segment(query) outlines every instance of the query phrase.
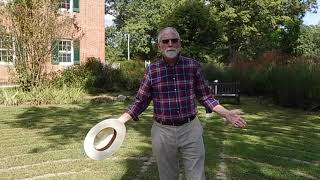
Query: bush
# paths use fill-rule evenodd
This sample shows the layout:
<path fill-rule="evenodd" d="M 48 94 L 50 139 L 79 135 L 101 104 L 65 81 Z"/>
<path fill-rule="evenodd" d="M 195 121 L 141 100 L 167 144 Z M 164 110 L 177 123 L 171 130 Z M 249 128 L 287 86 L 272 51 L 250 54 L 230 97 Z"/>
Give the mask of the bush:
<path fill-rule="evenodd" d="M 309 60 L 310 59 L 294 58 L 296 59 L 291 58 L 290 60 L 275 62 L 271 62 L 267 63 L 259 61 L 251 62 L 242 62 L 234 65 L 232 70 L 236 76 L 240 79 L 241 85 L 241 92 L 251 95 L 261 96 L 261 95 L 274 97 L 275 102 L 284 106 L 301 107 L 311 106 L 315 104 L 320 104 L 320 81 L 317 80 L 320 78 L 320 64 Z"/>
<path fill-rule="evenodd" d="M 75 66 L 66 70 L 55 76 L 52 82 L 56 86 L 60 88 L 63 86 L 79 88 L 81 87 L 85 90 L 90 93 L 98 93 L 110 91 L 119 91 L 135 90 L 139 87 L 139 83 L 143 76 L 144 68 L 144 64 L 140 61 L 133 60 L 131 61 L 122 62 L 119 68 L 112 67 L 112 64 L 102 64 L 99 59 L 89 58 L 85 64 L 79 66 Z"/>
<path fill-rule="evenodd" d="M 212 62 L 211 62 L 202 65 L 204 75 L 207 81 L 211 82 L 215 80 L 219 80 L 221 82 L 226 82 L 234 80 L 233 74 L 232 73 L 229 68 L 222 63 Z"/>
<path fill-rule="evenodd" d="M 39 86 L 33 88 L 29 91 L 25 91 L 21 88 L 1 89 L 0 94 L 0 104 L 7 105 L 35 105 L 58 104 L 67 104 L 80 102 L 83 98 L 84 94 L 83 90 L 80 88 L 68 88 L 65 86 L 62 88 L 56 88 L 48 86 Z"/>
<path fill-rule="evenodd" d="M 134 61 L 129 61 L 124 63 L 123 62 L 121 67 L 122 81 L 122 87 L 126 90 L 130 91 L 134 91 L 138 90 L 139 86 L 144 74 L 145 69 L 144 64 L 142 61 L 136 60 L 132 60 Z"/>
<path fill-rule="evenodd" d="M 9 105 L 30 104 L 34 105 L 53 104 L 63 104 L 77 102 L 81 101 L 85 93 L 97 93 L 113 91 L 136 91 L 138 88 L 141 80 L 142 80 L 145 68 L 143 62 L 139 61 L 131 61 L 123 62 L 119 68 L 112 67 L 112 64 L 102 64 L 99 59 L 93 58 L 89 58 L 85 64 L 78 66 L 74 66 L 60 72 L 55 72 L 49 75 L 47 80 L 35 87 L 26 91 L 22 88 L 12 89 L 4 89 L 0 90 L 0 104 Z"/>
<path fill-rule="evenodd" d="M 286 64 L 284 65 L 274 65 L 270 74 L 270 79 L 272 83 L 272 87 L 274 91 L 273 94 L 275 101 L 281 105 L 288 106 L 302 107 L 311 106 L 314 104 L 320 104 L 320 81 L 319 83 L 320 75 L 320 63 L 314 63 L 310 61 L 302 59 L 297 59 Z"/>
<path fill-rule="evenodd" d="M 210 81 L 217 79 L 221 82 L 232 81 L 240 81 L 241 93 L 257 96 L 269 96 L 273 98 L 275 103 L 285 106 L 307 108 L 315 107 L 320 105 L 320 63 L 312 59 L 294 58 L 289 56 L 273 54 L 268 54 L 271 56 L 265 56 L 261 59 L 253 61 L 241 61 L 234 64 L 230 67 L 228 67 L 218 63 L 208 63 L 203 66 L 205 76 Z"/>

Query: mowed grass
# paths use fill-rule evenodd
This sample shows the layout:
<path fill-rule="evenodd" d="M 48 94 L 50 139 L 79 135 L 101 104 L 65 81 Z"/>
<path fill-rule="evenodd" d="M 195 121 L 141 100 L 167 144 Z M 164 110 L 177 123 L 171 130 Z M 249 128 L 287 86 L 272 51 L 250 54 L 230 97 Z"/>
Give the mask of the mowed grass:
<path fill-rule="evenodd" d="M 152 158 L 152 153 L 150 137 L 150 131 L 152 124 L 152 109 L 151 105 L 140 117 L 140 122 L 130 122 L 126 125 L 127 129 L 126 139 L 118 152 L 108 159 L 101 161 L 95 161 L 86 157 L 83 148 L 83 141 L 87 132 L 97 123 L 106 118 L 117 117 L 127 108 L 129 102 L 113 102 L 97 103 L 86 102 L 74 105 L 30 107 L 0 107 L 0 179 L 116 179 L 159 179 L 156 165 Z M 224 124 L 217 115 L 207 116 L 204 109 L 199 107 L 199 113 L 200 119 L 204 126 L 204 137 L 206 149 L 206 173 L 207 179 L 216 179 L 220 173 L 228 179 L 320 179 L 320 114 L 282 108 L 267 104 L 257 104 L 253 98 L 242 98 L 242 105 L 225 105 L 231 108 L 238 108 L 244 111 L 249 126 L 245 129 L 236 129 Z"/>

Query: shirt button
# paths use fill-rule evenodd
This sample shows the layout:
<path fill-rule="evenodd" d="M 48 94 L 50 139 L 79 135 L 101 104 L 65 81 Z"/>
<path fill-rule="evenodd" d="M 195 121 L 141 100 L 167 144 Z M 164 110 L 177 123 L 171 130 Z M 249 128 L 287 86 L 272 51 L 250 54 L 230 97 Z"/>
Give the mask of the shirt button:
<path fill-rule="evenodd" d="M 180 111 L 177 111 L 178 114 Z"/>
<path fill-rule="evenodd" d="M 176 89 L 173 90 L 176 91 Z"/>
<path fill-rule="evenodd" d="M 172 79 L 175 80 L 175 78 Z"/>

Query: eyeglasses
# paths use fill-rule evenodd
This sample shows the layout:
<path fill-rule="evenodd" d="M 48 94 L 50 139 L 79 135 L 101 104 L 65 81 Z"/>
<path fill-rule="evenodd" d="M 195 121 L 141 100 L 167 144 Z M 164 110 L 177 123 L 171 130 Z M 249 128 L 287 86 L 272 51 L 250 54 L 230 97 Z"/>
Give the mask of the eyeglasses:
<path fill-rule="evenodd" d="M 162 40 L 163 45 L 164 44 L 168 44 L 170 40 L 172 43 L 176 43 L 180 40 L 177 38 L 173 39 L 168 39 Z"/>

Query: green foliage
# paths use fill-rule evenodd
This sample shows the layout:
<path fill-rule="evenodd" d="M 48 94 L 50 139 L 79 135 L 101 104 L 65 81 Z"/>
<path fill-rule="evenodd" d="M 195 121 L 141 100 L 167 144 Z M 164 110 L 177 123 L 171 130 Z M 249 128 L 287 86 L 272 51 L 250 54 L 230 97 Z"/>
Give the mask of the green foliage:
<path fill-rule="evenodd" d="M 208 82 L 214 82 L 212 81 L 217 80 L 221 82 L 228 82 L 233 81 L 232 73 L 230 70 L 230 68 L 226 67 L 223 63 L 215 62 L 211 62 L 202 65 L 204 75 L 205 75 L 206 80 L 210 81 Z"/>
<path fill-rule="evenodd" d="M 143 62 L 138 60 L 126 61 L 121 64 L 120 68 L 116 68 L 109 64 L 103 65 L 98 58 L 89 58 L 84 65 L 71 67 L 61 72 L 52 73 L 44 83 L 25 92 L 22 88 L 12 89 L 1 89 L 0 94 L 0 104 L 9 105 L 31 104 L 32 105 L 57 104 L 65 104 L 77 102 L 83 99 L 84 93 L 96 93 L 114 91 L 136 91 L 139 86 L 145 70 Z"/>
<path fill-rule="evenodd" d="M 225 43 L 223 43 L 228 50 L 226 56 L 229 60 L 230 63 L 240 58 L 252 58 L 268 50 L 276 49 L 285 51 L 286 52 L 292 52 L 299 34 L 299 27 L 302 22 L 301 20 L 302 16 L 308 8 L 316 2 L 315 0 L 309 1 L 285 1 L 277 0 L 267 1 L 263 0 L 253 1 L 227 1 L 220 0 L 216 1 L 210 1 L 210 5 L 214 14 L 219 18 L 220 25 L 225 38 Z"/>
<path fill-rule="evenodd" d="M 320 25 L 316 26 L 303 26 L 302 25 L 301 34 L 298 40 L 298 45 L 296 49 L 296 52 L 300 55 L 301 55 L 312 58 L 319 58 L 320 56 Z"/>
<path fill-rule="evenodd" d="M 125 51 L 127 48 L 127 40 L 125 34 L 120 31 L 114 26 L 106 28 L 105 35 L 106 33 L 106 42 L 105 40 L 106 46 L 106 51 L 105 49 L 106 55 L 106 61 L 111 62 L 122 61 L 126 59 L 125 53 L 128 53 Z"/>
<path fill-rule="evenodd" d="M 270 78 L 274 92 L 275 100 L 279 103 L 283 105 L 288 106 L 302 107 L 309 106 L 313 104 L 320 104 L 320 85 L 319 81 L 320 75 L 320 64 L 314 63 L 311 61 L 301 59 L 297 59 L 285 65 L 279 66 L 273 66 L 270 73 Z"/>
<path fill-rule="evenodd" d="M 194 0 L 192 1 L 185 1 L 181 5 L 176 7 L 172 13 L 168 14 L 161 24 L 162 28 L 169 26 L 176 28 L 179 33 L 182 40 L 183 48 L 183 53 L 198 60 L 202 62 L 206 62 L 205 56 L 211 53 L 215 47 L 214 43 L 218 41 L 221 37 L 221 33 L 219 30 L 218 24 L 215 19 L 210 12 L 210 8 L 201 1 Z"/>
<path fill-rule="evenodd" d="M 1 158 L 0 165 L 1 169 L 0 174 L 1 179 L 26 179 L 56 175 L 53 179 L 86 179 L 90 180 L 113 179 L 130 179 L 153 180 L 159 180 L 157 166 L 155 162 L 146 165 L 147 160 L 152 158 L 152 148 L 150 134 L 153 122 L 153 111 L 151 106 L 142 114 L 139 123 L 130 123 L 127 127 L 126 138 L 121 147 L 112 157 L 104 161 L 94 161 L 85 156 L 83 149 L 83 139 L 91 127 L 105 119 L 119 116 L 128 105 L 127 102 L 118 102 L 98 103 L 84 102 L 78 105 L 61 105 L 38 107 L 31 106 L 13 107 L 0 107 L 0 116 Z M 205 174 L 208 180 L 217 179 L 218 173 L 220 169 L 221 153 L 226 153 L 225 165 L 229 168 L 225 179 L 249 180 L 268 179 L 295 180 L 300 179 L 318 179 L 320 172 L 318 161 L 320 157 L 319 151 L 320 147 L 319 139 L 320 119 L 318 112 L 313 113 L 266 104 L 257 104 L 255 98 L 242 97 L 241 105 L 227 107 L 231 109 L 237 108 L 245 112 L 244 118 L 248 123 L 248 128 L 242 130 L 226 125 L 217 114 L 213 113 L 208 116 L 203 108 L 199 107 L 198 115 L 201 123 L 205 124 L 203 136 L 206 150 Z M 186 179 L 183 175 L 180 179 Z"/>
<path fill-rule="evenodd" d="M 232 64 L 232 66 L 225 66 L 219 63 L 208 63 L 203 66 L 205 77 L 211 82 L 216 79 L 220 82 L 236 81 L 241 83 L 240 84 L 241 93 L 256 96 L 267 96 L 272 97 L 275 103 L 285 106 L 289 106 L 309 109 L 317 105 L 320 106 L 320 65 L 318 61 L 309 58 L 296 58 L 283 55 L 278 55 L 274 53 L 269 53 L 271 54 L 262 57 L 255 61 L 243 61 Z"/>
<path fill-rule="evenodd" d="M 1 32 L 0 33 L 0 37 L 9 37 L 14 42 L 10 42 L 15 46 L 7 47 L 9 55 L 15 57 L 13 65 L 14 65 L 17 82 L 26 90 L 30 90 L 34 87 L 39 86 L 47 79 L 44 77 L 46 74 L 46 66 L 50 61 L 50 56 L 54 48 L 51 44 L 58 39 L 65 38 L 66 32 L 70 37 L 74 35 L 70 30 L 73 29 L 74 19 L 68 16 L 62 16 L 58 11 L 59 0 L 14 0 L 16 1 L 11 1 L 2 5 L 0 9 L 3 18 L 1 20 L 1 30 L 6 30 Z"/>
<path fill-rule="evenodd" d="M 155 47 L 156 38 L 158 30 L 158 26 L 167 13 L 171 12 L 174 7 L 178 4 L 172 1 L 164 0 L 139 0 L 137 1 L 121 1 L 114 4 L 114 10 L 118 13 L 116 17 L 115 22 L 118 28 L 121 32 L 130 34 L 130 42 L 133 46 L 130 49 L 132 57 L 146 59 L 150 59 L 150 56 L 155 55 L 157 50 Z"/>
<path fill-rule="evenodd" d="M 15 91 L 12 89 L 1 89 L 0 96 L 0 104 L 9 105 L 17 105 L 18 103 L 18 99 L 16 98 L 19 92 L 20 91 Z"/>
<path fill-rule="evenodd" d="M 69 87 L 82 88 L 86 91 L 90 93 L 95 93 L 111 91 L 128 90 L 135 90 L 139 87 L 139 83 L 143 76 L 144 68 L 144 64 L 137 60 L 126 61 L 121 63 L 119 68 L 112 67 L 112 64 L 102 64 L 99 59 L 89 58 L 85 64 L 67 69 L 61 72 L 61 74 L 57 74 L 52 82 L 55 86 L 60 87 L 66 86 Z"/>
<path fill-rule="evenodd" d="M 297 40 L 300 33 L 300 26 L 302 22 L 302 18 L 306 11 L 315 9 L 317 5 L 316 0 L 304 1 L 294 1 L 276 0 L 268 1 L 264 0 L 250 1 L 223 1 L 225 0 L 206 1 L 194 0 L 190 1 L 160 0 L 161 1 L 151 0 L 119 1 L 107 0 L 109 12 L 116 16 L 116 24 L 119 31 L 130 33 L 132 38 L 130 42 L 132 45 L 132 56 L 144 59 L 153 59 L 157 54 L 156 44 L 158 31 L 165 26 L 175 26 L 182 36 L 183 53 L 194 58 L 198 59 L 203 62 L 207 62 L 211 59 L 218 59 L 224 62 L 232 62 L 238 59 L 253 59 L 266 51 L 277 50 L 284 52 L 292 53 L 297 44 Z M 126 51 L 124 46 L 122 52 Z M 205 58 L 208 56 L 212 58 Z"/>
<path fill-rule="evenodd" d="M 59 88 L 51 86 L 38 86 L 34 88 L 33 88 L 29 91 L 24 91 L 24 90 L 20 88 L 10 89 L 2 89 L 0 92 L 0 104 L 7 105 L 5 106 L 20 105 L 35 105 L 58 104 L 68 104 L 80 102 L 82 99 L 83 101 L 84 91 L 80 88 L 70 87 L 64 86 L 63 88 Z"/>
<path fill-rule="evenodd" d="M 142 61 L 136 60 L 131 60 L 133 61 L 128 61 L 124 63 L 123 62 L 121 67 L 122 81 L 122 87 L 126 90 L 137 91 L 139 87 L 141 81 L 143 77 L 145 69 L 144 67 L 144 63 Z"/>
<path fill-rule="evenodd" d="M 234 66 L 232 70 L 241 83 L 241 90 L 243 93 L 247 93 L 251 95 L 259 95 L 272 96 L 275 102 L 284 106 L 289 106 L 305 108 L 313 106 L 315 104 L 320 104 L 320 83 L 318 79 L 320 78 L 320 64 L 310 60 L 298 58 L 299 59 L 290 59 L 285 61 L 268 63 L 264 62 L 253 63 L 243 62 Z"/>
<path fill-rule="evenodd" d="M 52 82 L 54 85 L 60 88 L 64 86 L 78 88 L 82 88 L 88 92 L 92 93 L 107 90 L 111 90 L 116 87 L 118 82 L 120 82 L 121 78 L 121 73 L 119 69 L 115 69 L 110 66 L 112 65 L 106 65 L 102 64 L 100 60 L 95 58 L 88 58 L 85 64 L 78 66 L 74 66 L 61 72 L 60 74 L 56 74 Z"/>

